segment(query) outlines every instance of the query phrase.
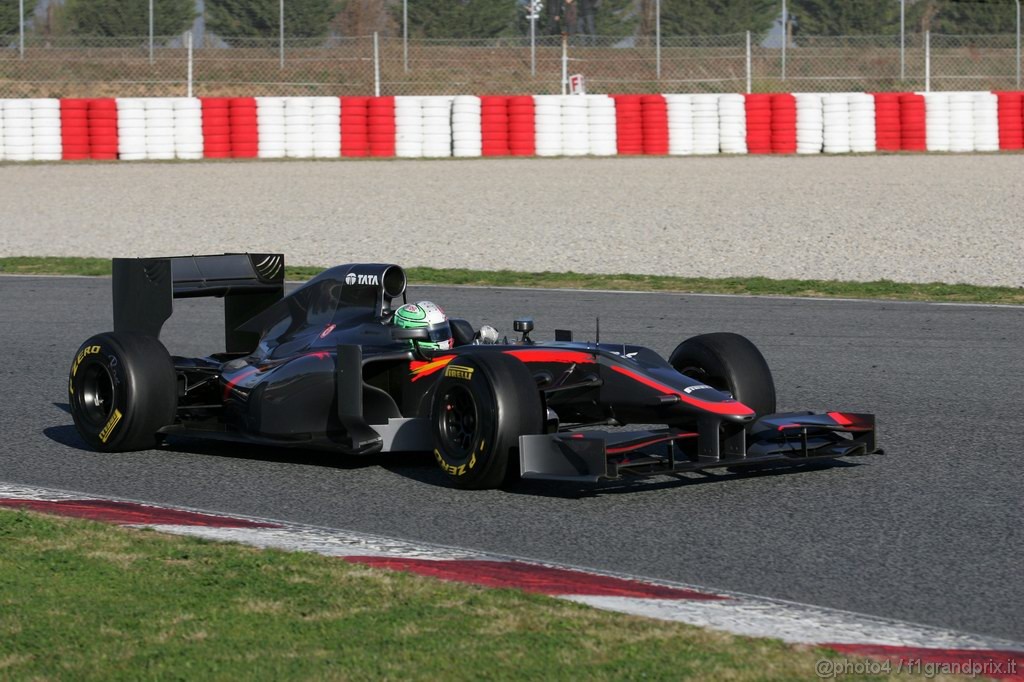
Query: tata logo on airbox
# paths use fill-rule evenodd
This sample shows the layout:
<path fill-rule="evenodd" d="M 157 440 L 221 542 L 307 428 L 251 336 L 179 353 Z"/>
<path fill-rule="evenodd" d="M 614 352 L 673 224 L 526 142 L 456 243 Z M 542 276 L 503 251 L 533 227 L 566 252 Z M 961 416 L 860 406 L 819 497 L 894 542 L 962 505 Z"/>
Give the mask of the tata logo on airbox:
<path fill-rule="evenodd" d="M 367 275 L 363 274 L 349 273 L 344 280 L 347 285 L 356 285 L 354 284 L 374 286 L 379 285 L 378 275 L 372 274 Z"/>

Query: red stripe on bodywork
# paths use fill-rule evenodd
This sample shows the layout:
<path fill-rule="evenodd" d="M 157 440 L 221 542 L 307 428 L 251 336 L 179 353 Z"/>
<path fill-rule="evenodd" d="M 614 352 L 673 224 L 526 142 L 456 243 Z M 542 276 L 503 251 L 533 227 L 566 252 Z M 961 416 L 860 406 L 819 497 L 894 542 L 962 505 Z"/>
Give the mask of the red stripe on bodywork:
<path fill-rule="evenodd" d="M 578 363 L 576 364 L 594 363 L 596 359 L 590 354 L 577 351 L 561 351 L 542 349 L 525 349 L 521 350 L 512 350 L 503 352 L 525 362 Z"/>
<path fill-rule="evenodd" d="M 901 672 L 912 674 L 926 674 L 929 679 L 939 674 L 989 678 L 1004 680 L 1024 680 L 1024 652 L 1008 650 L 973 649 L 945 649 L 867 644 L 839 644 L 827 643 L 821 645 L 842 653 L 892 660 L 894 673 L 902 666 Z"/>
<path fill-rule="evenodd" d="M 239 374 L 226 381 L 223 393 L 223 399 L 226 400 L 230 397 L 231 392 L 241 381 L 258 372 L 260 368 L 253 367 L 239 373 Z"/>
<path fill-rule="evenodd" d="M 605 596 L 679 600 L 727 601 L 728 597 L 685 589 L 648 584 L 640 581 L 604 576 L 576 571 L 518 562 L 475 560 L 438 560 L 365 556 L 344 557 L 349 562 L 413 573 L 445 580 L 496 588 L 511 588 L 539 594 Z"/>
<path fill-rule="evenodd" d="M 683 433 L 674 435 L 664 436 L 643 441 L 633 444 L 628 444 L 606 448 L 606 454 L 620 454 L 637 450 L 642 448 L 661 443 L 689 438 L 697 437 L 698 433 Z"/>
<path fill-rule="evenodd" d="M 228 528 L 280 528 L 277 524 L 263 523 L 173 509 L 154 507 L 135 503 L 100 500 L 78 500 L 48 501 L 0 498 L 0 506 L 58 515 L 80 518 L 125 525 L 174 525 Z"/>
<path fill-rule="evenodd" d="M 718 402 L 704 401 L 645 376 L 622 367 L 612 365 L 611 369 L 649 387 L 653 388 L 666 394 L 677 395 L 682 401 L 699 408 L 716 414 L 742 416 L 754 416 L 754 411 L 739 401 L 729 400 Z"/>

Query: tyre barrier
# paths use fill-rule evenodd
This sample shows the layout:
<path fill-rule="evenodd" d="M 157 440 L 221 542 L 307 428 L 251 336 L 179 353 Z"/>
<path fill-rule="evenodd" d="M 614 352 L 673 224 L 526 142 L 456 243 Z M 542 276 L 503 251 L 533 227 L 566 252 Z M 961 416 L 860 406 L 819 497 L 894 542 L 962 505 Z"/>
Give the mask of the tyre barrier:
<path fill-rule="evenodd" d="M 459 157 L 738 154 L 828 154 L 890 152 L 988 152 L 1024 150 L 1024 92 L 997 92 L 728 94 L 355 97 L 53 98 L 0 100 L 0 161 L 38 161 L 99 159 L 152 160 L 219 158 Z"/>

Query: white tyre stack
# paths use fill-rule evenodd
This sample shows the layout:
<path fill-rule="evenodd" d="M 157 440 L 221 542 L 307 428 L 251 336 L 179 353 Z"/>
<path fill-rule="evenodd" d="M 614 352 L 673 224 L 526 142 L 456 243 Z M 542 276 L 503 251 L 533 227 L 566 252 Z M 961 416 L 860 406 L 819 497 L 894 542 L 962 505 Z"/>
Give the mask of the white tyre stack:
<path fill-rule="evenodd" d="M 709 94 L 693 95 L 691 100 L 693 127 L 693 154 L 718 154 L 720 149 L 718 101 L 719 95 Z"/>
<path fill-rule="evenodd" d="M 535 95 L 534 99 L 535 105 L 535 152 L 537 156 L 548 157 L 562 155 L 562 116 L 561 107 L 562 95 Z"/>
<path fill-rule="evenodd" d="M 455 157 L 482 157 L 481 102 L 479 97 L 473 96 L 456 96 L 452 104 L 452 152 Z"/>
<path fill-rule="evenodd" d="M 948 152 L 951 148 L 951 139 L 950 135 L 951 117 L 949 93 L 925 93 L 926 137 L 926 150 L 931 151 Z"/>
<path fill-rule="evenodd" d="M 340 158 L 341 140 L 340 114 L 341 110 L 341 101 L 339 97 L 313 97 L 312 101 L 313 107 L 313 155 L 317 158 Z"/>
<path fill-rule="evenodd" d="M 848 98 L 850 117 L 850 147 L 852 152 L 859 153 L 872 153 L 876 151 L 875 107 L 875 101 L 873 96 L 866 93 L 851 93 Z"/>
<path fill-rule="evenodd" d="M 60 106 L 60 101 L 56 99 L 33 99 L 31 104 L 32 112 L 32 159 L 39 161 L 56 161 L 62 159 L 62 148 Z"/>
<path fill-rule="evenodd" d="M 5 156 L 5 144 L 4 142 L 5 136 L 3 120 L 4 122 L 4 105 L 7 100 L 0 100 L 0 161 L 4 160 Z"/>
<path fill-rule="evenodd" d="M 273 159 L 286 157 L 286 151 L 285 97 L 256 97 L 258 137 L 258 157 Z"/>
<path fill-rule="evenodd" d="M 423 123 L 422 127 L 423 135 L 423 156 L 433 158 L 450 157 L 452 153 L 452 112 L 453 98 L 445 96 L 422 97 Z"/>
<path fill-rule="evenodd" d="M 669 150 L 669 155 L 690 155 L 694 153 L 694 136 L 692 96 L 685 94 L 665 94 L 668 118 Z"/>
<path fill-rule="evenodd" d="M 578 95 L 562 96 L 561 107 L 562 118 L 561 122 L 562 134 L 562 154 L 566 156 L 584 156 L 588 154 L 590 145 L 588 123 L 589 117 L 587 97 Z"/>
<path fill-rule="evenodd" d="M 587 127 L 589 146 L 589 154 L 597 156 L 613 156 L 617 154 L 617 130 L 615 100 L 607 95 L 589 95 L 587 99 Z"/>
<path fill-rule="evenodd" d="M 796 122 L 797 154 L 818 154 L 822 152 L 824 141 L 823 99 L 821 95 L 817 93 L 795 93 L 794 97 L 796 102 L 797 116 Z"/>
<path fill-rule="evenodd" d="M 975 137 L 974 141 L 975 151 L 984 152 L 1000 151 L 998 107 L 998 96 L 991 92 L 980 92 L 974 94 L 974 129 Z"/>
<path fill-rule="evenodd" d="M 124 160 L 143 160 L 147 159 L 146 114 L 145 100 L 134 98 L 118 98 L 116 102 L 118 119 L 118 143 L 119 159 Z"/>
<path fill-rule="evenodd" d="M 823 152 L 832 154 L 847 153 L 851 152 L 850 141 L 850 121 L 849 98 L 847 94 L 841 93 L 827 94 L 822 97 L 823 107 Z"/>
<path fill-rule="evenodd" d="M 419 158 L 423 156 L 423 140 L 424 130 L 422 98 L 415 96 L 395 96 L 395 149 L 396 157 L 403 158 Z"/>
<path fill-rule="evenodd" d="M 314 150 L 313 125 L 313 103 L 311 97 L 286 97 L 285 102 L 285 146 L 286 156 L 293 158 L 312 158 Z"/>
<path fill-rule="evenodd" d="M 204 144 L 202 129 L 202 118 L 201 101 L 197 98 L 178 98 L 173 101 L 174 125 L 174 144 L 175 154 L 178 159 L 198 160 L 203 158 Z"/>
<path fill-rule="evenodd" d="M 144 100 L 145 112 L 146 158 L 153 160 L 173 160 L 175 156 L 175 137 L 174 130 L 175 122 L 173 102 L 171 98 L 148 98 Z"/>
<path fill-rule="evenodd" d="M 9 99 L 4 101 L 3 106 L 4 128 L 3 132 L 4 142 L 4 159 L 10 161 L 30 161 L 33 157 L 33 112 L 30 100 L 20 99 Z"/>
<path fill-rule="evenodd" d="M 729 154 L 744 154 L 748 152 L 746 141 L 746 118 L 745 99 L 743 95 L 735 94 L 725 94 L 720 96 L 718 100 L 719 110 L 719 131 L 721 152 Z"/>
<path fill-rule="evenodd" d="M 974 122 L 974 93 L 951 93 L 949 97 L 950 119 L 950 152 L 974 152 L 975 129 Z"/>

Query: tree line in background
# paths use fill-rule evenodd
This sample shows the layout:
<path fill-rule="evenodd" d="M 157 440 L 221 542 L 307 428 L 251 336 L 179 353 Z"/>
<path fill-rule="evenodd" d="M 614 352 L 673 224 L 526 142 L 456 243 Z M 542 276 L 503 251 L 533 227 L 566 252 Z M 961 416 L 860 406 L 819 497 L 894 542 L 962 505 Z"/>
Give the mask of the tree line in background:
<path fill-rule="evenodd" d="M 410 36 L 421 38 L 488 38 L 525 35 L 529 29 L 526 0 L 407 0 Z M 285 34 L 290 37 L 318 38 L 329 34 L 362 35 L 375 31 L 393 35 L 401 35 L 402 0 L 285 0 Z M 545 0 L 536 28 L 539 34 L 577 33 L 611 36 L 650 35 L 654 34 L 656 0 Z M 781 0 L 660 0 L 662 35 L 712 35 L 744 32 L 767 33 L 780 18 Z M 889 35 L 899 33 L 899 0 L 787 0 L 793 35 Z M 141 36 L 149 33 L 148 0 L 51 0 L 44 20 L 34 19 L 36 32 L 90 36 Z M 959 0 L 907 0 L 907 31 L 929 30 L 951 34 L 1011 33 L 1015 27 L 1015 1 L 963 2 Z M 279 31 L 279 0 L 205 0 L 207 30 L 219 36 L 247 38 L 276 37 Z M 197 17 L 196 0 L 155 0 L 154 32 L 158 35 L 176 35 L 188 29 Z M 0 0 L 0 36 L 18 33 L 18 0 Z M 26 15 L 32 18 L 39 0 L 25 0 Z"/>

